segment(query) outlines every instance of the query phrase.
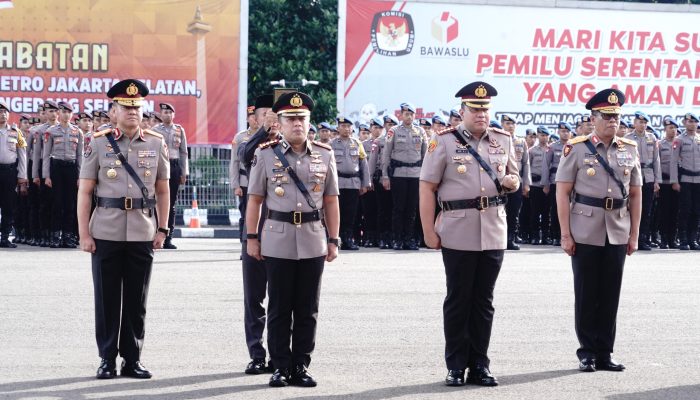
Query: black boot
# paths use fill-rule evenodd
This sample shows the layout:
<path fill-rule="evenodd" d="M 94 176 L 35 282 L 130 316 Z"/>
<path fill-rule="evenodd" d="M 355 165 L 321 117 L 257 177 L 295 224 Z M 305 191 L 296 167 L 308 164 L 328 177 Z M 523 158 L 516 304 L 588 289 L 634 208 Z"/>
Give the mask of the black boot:
<path fill-rule="evenodd" d="M 24 229 L 17 229 L 15 235 L 15 236 L 12 242 L 15 244 L 23 244 L 26 242 L 25 239 L 25 233 Z"/>
<path fill-rule="evenodd" d="M 5 233 L 3 233 L 0 237 L 0 248 L 15 248 L 18 246 L 17 245 L 9 241 L 9 234 Z"/>
<path fill-rule="evenodd" d="M 49 247 L 50 243 L 50 235 L 48 230 L 42 230 L 41 234 L 40 247 Z"/>
<path fill-rule="evenodd" d="M 394 239 L 392 243 L 392 246 L 393 250 L 402 250 L 403 248 L 403 241 L 398 239 Z"/>
<path fill-rule="evenodd" d="M 552 245 L 553 243 L 549 233 L 544 234 L 543 232 L 543 235 L 542 244 L 547 245 Z"/>
<path fill-rule="evenodd" d="M 663 236 L 662 236 L 659 242 L 659 246 L 658 244 L 659 249 L 668 249 L 669 247 L 669 242 L 666 237 L 665 235 Z"/>
<path fill-rule="evenodd" d="M 537 232 L 533 232 L 533 234 L 531 234 L 531 240 L 530 244 L 533 245 L 542 245 L 542 235 L 543 235 L 541 231 Z"/>
<path fill-rule="evenodd" d="M 412 238 L 409 238 L 404 241 L 403 248 L 405 250 L 419 250 L 419 248 L 416 240 Z"/>
<path fill-rule="evenodd" d="M 520 250 L 520 246 L 517 244 L 516 243 L 514 239 L 514 235 L 510 234 L 509 233 L 507 240 L 507 250 Z"/>
<path fill-rule="evenodd" d="M 380 249 L 391 249 L 392 247 L 391 239 L 391 234 L 388 232 L 383 232 L 380 237 L 378 245 Z"/>
<path fill-rule="evenodd" d="M 647 234 L 641 234 L 639 239 L 638 242 L 638 250 L 646 251 L 650 251 L 651 250 L 651 246 L 649 244 L 649 239 Z"/>
<path fill-rule="evenodd" d="M 368 231 L 366 235 L 367 239 L 364 247 L 370 248 L 375 247 L 377 247 L 377 239 L 376 241 L 377 233 L 374 231 Z"/>
<path fill-rule="evenodd" d="M 164 243 L 163 248 L 166 249 L 177 249 L 177 245 L 176 247 L 172 242 L 172 238 L 171 236 L 167 236 Z"/>
<path fill-rule="evenodd" d="M 54 232 L 52 232 L 50 241 L 49 246 L 51 248 L 60 248 L 61 246 L 61 233 L 58 231 Z"/>
<path fill-rule="evenodd" d="M 347 232 L 345 232 L 341 234 L 341 245 L 340 249 L 343 250 L 353 250 L 351 251 L 359 250 L 359 248 L 355 243 L 353 237 L 352 239 L 352 235 Z"/>
<path fill-rule="evenodd" d="M 27 245 L 32 246 L 37 246 L 38 244 L 36 238 L 34 234 L 30 234 L 26 242 Z"/>

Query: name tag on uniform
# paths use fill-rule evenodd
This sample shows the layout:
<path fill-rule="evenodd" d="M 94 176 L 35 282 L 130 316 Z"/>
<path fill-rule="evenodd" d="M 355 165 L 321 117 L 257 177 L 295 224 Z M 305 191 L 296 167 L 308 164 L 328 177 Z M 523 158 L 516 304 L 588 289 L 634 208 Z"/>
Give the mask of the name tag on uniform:
<path fill-rule="evenodd" d="M 156 151 L 154 150 L 139 150 L 138 152 L 138 156 L 139 158 L 148 157 L 152 157 L 150 158 L 156 157 Z"/>
<path fill-rule="evenodd" d="M 344 151 L 342 150 L 334 150 L 335 154 L 338 156 L 342 156 L 344 155 Z"/>

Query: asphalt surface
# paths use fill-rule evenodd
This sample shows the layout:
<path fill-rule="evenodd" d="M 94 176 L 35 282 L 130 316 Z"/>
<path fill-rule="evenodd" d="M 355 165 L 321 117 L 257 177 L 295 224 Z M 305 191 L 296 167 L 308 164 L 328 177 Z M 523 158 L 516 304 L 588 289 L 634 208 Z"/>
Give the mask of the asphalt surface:
<path fill-rule="evenodd" d="M 495 290 L 496 313 L 490 350 L 491 370 L 501 382 L 495 389 L 478 387 L 448 388 L 442 384 L 446 372 L 443 359 L 442 304 L 444 293 L 444 273 L 439 252 L 422 249 L 418 252 L 367 250 L 343 252 L 337 261 L 325 265 L 316 349 L 310 369 L 320 384 L 315 388 L 268 388 L 268 375 L 248 376 L 242 373 L 248 359 L 244 340 L 241 271 L 237 239 L 177 239 L 178 251 L 157 251 L 149 294 L 146 341 L 141 361 L 155 374 L 153 379 L 145 381 L 123 378 L 100 382 L 93 378 L 99 361 L 94 340 L 94 309 L 89 255 L 75 250 L 51 250 L 26 247 L 0 251 L 0 399 L 379 399 L 609 399 L 613 400 L 700 399 L 700 253 L 668 250 L 638 253 L 627 260 L 619 313 L 615 358 L 627 365 L 626 372 L 578 373 L 575 353 L 577 343 L 574 331 L 572 275 L 569 258 L 557 248 L 525 246 L 520 252 L 508 252 Z"/>

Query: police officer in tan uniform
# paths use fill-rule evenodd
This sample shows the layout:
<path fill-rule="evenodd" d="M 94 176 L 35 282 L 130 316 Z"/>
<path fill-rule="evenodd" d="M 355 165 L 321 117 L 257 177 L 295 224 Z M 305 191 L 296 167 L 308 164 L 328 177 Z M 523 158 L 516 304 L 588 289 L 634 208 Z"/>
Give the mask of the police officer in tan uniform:
<path fill-rule="evenodd" d="M 47 130 L 58 123 L 58 106 L 54 101 L 46 100 L 43 105 L 46 121 L 44 124 L 38 126 L 32 133 L 32 177 L 34 185 L 38 188 L 39 208 L 39 224 L 41 232 L 41 239 L 39 245 L 42 247 L 49 247 L 51 240 L 50 234 L 51 228 L 51 213 L 53 193 L 52 188 L 46 185 L 45 180 L 43 164 L 43 145 L 50 139 L 47 134 Z"/>
<path fill-rule="evenodd" d="M 625 97 L 618 89 L 605 89 L 594 95 L 585 106 L 590 112 L 594 130 L 592 134 L 571 139 L 564 149 L 556 177 L 558 211 L 561 229 L 561 247 L 571 257 L 574 277 L 575 309 L 575 327 L 580 346 L 577 352 L 580 370 L 586 372 L 598 370 L 621 371 L 626 368 L 612 358 L 616 329 L 616 319 L 625 258 L 637 250 L 641 209 L 641 172 L 635 141 L 616 136 Z"/>
<path fill-rule="evenodd" d="M 339 217 L 337 172 L 333 153 L 330 146 L 316 142 L 309 142 L 307 136 L 310 113 L 313 109 L 313 100 L 305 94 L 297 91 L 280 95 L 272 110 L 277 113 L 283 138 L 263 144 L 255 153 L 248 187 L 249 199 L 246 222 L 249 255 L 259 260 L 263 258 L 267 270 L 269 299 L 268 308 L 268 344 L 272 362 L 276 369 L 269 382 L 270 386 L 281 387 L 289 384 L 308 387 L 316 386 L 316 382 L 307 370 L 315 344 L 316 320 L 318 311 L 321 279 L 325 261 L 334 261 L 338 251 Z M 262 229 L 262 235 L 258 238 L 258 223 L 263 201 L 267 206 L 267 218 Z"/>
<path fill-rule="evenodd" d="M 239 228 L 242 239 L 243 234 L 244 220 L 246 207 L 248 182 L 247 171 L 242 165 L 240 159 L 243 154 L 245 144 L 259 128 L 255 114 L 255 107 L 250 105 L 247 109 L 247 119 L 248 129 L 237 133 L 232 141 L 230 168 L 229 172 L 231 181 L 231 186 L 234 190 L 234 195 L 239 199 L 239 209 L 241 217 L 239 220 Z"/>
<path fill-rule="evenodd" d="M 70 123 L 73 113 L 72 106 L 66 102 L 59 102 L 59 124 L 50 127 L 46 132 L 47 137 L 42 150 L 42 165 L 44 181 L 47 187 L 53 190 L 51 213 L 51 239 L 50 248 L 75 248 L 78 244 L 75 229 L 76 201 L 78 176 L 81 160 L 79 155 L 83 145 L 83 138 L 78 127 Z"/>
<path fill-rule="evenodd" d="M 172 233 L 174 229 L 176 215 L 175 208 L 178 193 L 180 185 L 184 185 L 189 174 L 188 160 L 187 141 L 185 130 L 181 125 L 174 123 L 175 109 L 170 103 L 160 103 L 161 117 L 164 122 L 152 128 L 165 137 L 169 153 L 170 161 L 170 208 L 168 217 L 170 233 L 165 242 L 164 249 L 178 249 L 172 242 Z"/>
<path fill-rule="evenodd" d="M 436 133 L 431 139 L 420 175 L 420 212 L 425 241 L 429 248 L 441 249 L 447 284 L 447 293 L 443 307 L 445 343 L 445 356 L 448 372 L 445 382 L 449 386 L 465 385 L 464 372 L 469 367 L 467 383 L 485 386 L 495 386 L 499 383 L 490 372 L 490 361 L 487 354 L 490 340 L 494 309 L 492 305 L 494 288 L 502 263 L 507 242 L 506 204 L 507 194 L 519 190 L 520 180 L 512 141 L 508 132 L 495 128 L 488 128 L 490 101 L 498 92 L 488 83 L 477 81 L 464 86 L 455 96 L 462 99 L 461 124 Z M 435 221 L 435 191 L 442 210 Z"/>
<path fill-rule="evenodd" d="M 660 186 L 658 207 L 659 219 L 659 228 L 661 235 L 661 239 L 659 245 L 659 249 L 678 248 L 677 238 L 679 193 L 673 190 L 670 180 L 670 176 L 673 148 L 673 143 L 677 135 L 679 124 L 673 119 L 668 117 L 663 120 L 665 136 L 659 142 L 659 153 L 662 176 L 662 182 Z"/>
<path fill-rule="evenodd" d="M 17 205 L 15 213 L 15 237 L 12 242 L 15 244 L 27 244 L 30 236 L 29 215 L 29 203 L 28 188 L 26 172 L 29 171 L 28 159 L 25 163 L 25 182 L 16 184 L 18 190 Z M 19 115 L 19 125 L 17 128 L 22 134 L 23 140 L 25 145 L 22 150 L 25 155 L 25 161 L 28 157 L 28 141 L 25 135 L 29 133 L 32 117 L 27 114 L 23 113 Z M 13 150 L 8 148 L 9 152 Z"/>
<path fill-rule="evenodd" d="M 678 217 L 679 221 L 678 231 L 680 243 L 679 250 L 700 250 L 700 244 L 697 243 L 698 227 L 700 220 L 700 135 L 697 131 L 698 127 L 698 117 L 692 113 L 686 113 L 683 122 L 686 131 L 674 140 L 671 162 L 670 179 L 673 189 L 679 193 Z"/>
<path fill-rule="evenodd" d="M 138 80 L 128 79 L 116 83 L 106 94 L 115 104 L 116 127 L 97 133 L 84 143 L 78 199 L 78 217 L 81 249 L 92 254 L 92 270 L 94 286 L 96 339 L 101 362 L 96 375 L 97 379 L 107 379 L 116 377 L 116 358 L 118 354 L 122 356 L 121 376 L 148 379 L 152 374 L 139 362 L 145 331 L 146 302 L 154 253 L 154 249 L 161 248 L 168 233 L 167 222 L 169 202 L 169 165 L 167 148 L 163 136 L 153 131 L 140 129 L 144 98 L 148 93 L 148 88 Z M 90 211 L 93 192 L 97 197 L 97 207 L 90 217 Z M 156 222 L 155 208 L 160 220 Z"/>
<path fill-rule="evenodd" d="M 331 148 L 333 149 L 337 168 L 340 212 L 340 228 L 341 250 L 360 250 L 353 238 L 354 225 L 360 196 L 366 193 L 370 185 L 366 152 L 361 142 L 352 136 L 354 122 L 346 117 L 340 116 L 336 119 L 338 126 L 339 136 L 331 141 Z"/>
<path fill-rule="evenodd" d="M 372 189 L 376 194 L 376 204 L 373 209 L 376 214 L 377 246 L 381 249 L 389 249 L 393 246 L 391 242 L 392 204 L 391 191 L 384 188 L 381 181 L 382 173 L 382 165 L 383 153 L 387 137 L 384 129 L 384 125 L 388 125 L 395 126 L 377 117 L 370 122 L 371 141 L 372 141 L 369 160 L 369 169 L 372 180 Z"/>
<path fill-rule="evenodd" d="M 8 124 L 10 107 L 0 99 L 0 209 L 1 213 L 0 232 L 0 248 L 17 248 L 16 244 L 9 241 L 9 235 L 13 227 L 17 197 L 16 189 L 20 185 L 21 191 L 26 194 L 27 176 L 27 166 L 26 143 L 22 132 L 15 127 Z"/>
<path fill-rule="evenodd" d="M 392 212 L 393 250 L 418 250 L 418 245 L 414 236 L 414 228 L 418 203 L 418 184 L 420 173 L 420 169 L 427 147 L 424 130 L 414 125 L 415 107 L 407 102 L 400 105 L 401 110 L 402 124 L 393 127 L 388 131 L 386 143 L 383 153 L 382 168 L 382 184 L 386 190 L 391 190 L 392 196 Z"/>
<path fill-rule="evenodd" d="M 621 118 L 620 125 L 616 134 L 616 136 L 621 137 L 625 137 L 629 131 L 631 127 L 628 121 L 624 119 L 622 119 Z"/>
<path fill-rule="evenodd" d="M 532 181 L 530 195 L 530 244 L 534 245 L 551 244 L 548 234 L 549 228 L 549 173 L 546 156 L 549 146 L 548 142 L 550 135 L 549 129 L 541 125 L 537 127 L 537 136 L 538 140 L 537 145 L 528 149 L 531 169 L 531 177 Z"/>
<path fill-rule="evenodd" d="M 640 162 L 644 184 L 642 188 L 642 217 L 640 225 L 639 250 L 651 250 L 651 227 L 653 211 L 653 204 L 654 194 L 660 190 L 661 172 L 658 146 L 658 142 L 654 134 L 646 131 L 647 125 L 650 121 L 649 117 L 645 112 L 636 111 L 634 121 L 634 130 L 627 134 L 625 137 L 636 142 L 638 151 L 640 156 Z"/>
<path fill-rule="evenodd" d="M 508 230 L 507 250 L 519 250 L 520 246 L 516 243 L 516 239 L 519 226 L 519 216 L 523 201 L 523 197 L 528 195 L 531 183 L 530 168 L 528 149 L 525 138 L 516 137 L 516 122 L 512 117 L 506 114 L 501 114 L 501 124 L 504 130 L 510 134 L 513 144 L 516 162 L 520 173 L 520 178 L 522 183 L 521 189 L 508 194 L 508 202 L 506 206 Z"/>
<path fill-rule="evenodd" d="M 593 127 L 590 115 L 582 115 L 581 117 L 577 118 L 576 123 L 576 136 L 583 136 L 588 135 L 593 132 Z"/>

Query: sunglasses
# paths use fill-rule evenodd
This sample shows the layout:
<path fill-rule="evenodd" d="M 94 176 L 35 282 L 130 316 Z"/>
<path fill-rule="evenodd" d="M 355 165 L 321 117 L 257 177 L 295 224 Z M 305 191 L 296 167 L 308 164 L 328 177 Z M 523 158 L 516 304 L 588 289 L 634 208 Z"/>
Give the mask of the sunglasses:
<path fill-rule="evenodd" d="M 607 114 L 601 113 L 600 115 L 603 119 L 607 121 L 613 119 L 617 120 L 619 121 L 621 117 L 620 114 Z"/>

